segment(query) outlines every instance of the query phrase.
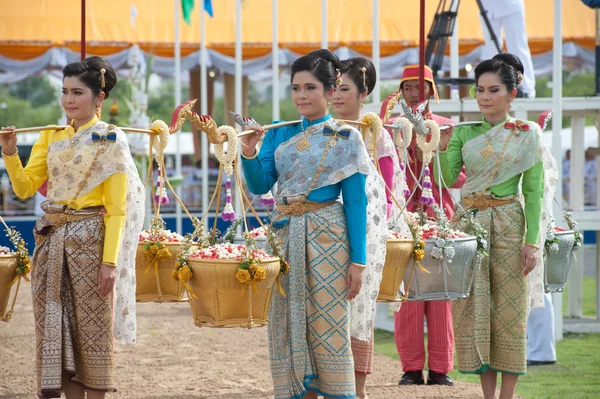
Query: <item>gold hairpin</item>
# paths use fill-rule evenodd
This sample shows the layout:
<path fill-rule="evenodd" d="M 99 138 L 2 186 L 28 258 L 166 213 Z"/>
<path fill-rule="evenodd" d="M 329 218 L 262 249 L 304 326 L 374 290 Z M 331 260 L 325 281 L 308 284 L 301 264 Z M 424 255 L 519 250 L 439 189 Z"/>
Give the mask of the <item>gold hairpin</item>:
<path fill-rule="evenodd" d="M 107 69 L 104 68 L 100 69 L 101 79 L 101 88 L 105 88 L 106 84 L 105 83 L 105 76 L 106 70 Z"/>
<path fill-rule="evenodd" d="M 367 68 L 363 67 L 361 69 L 363 76 L 363 84 L 365 88 L 367 87 L 366 82 L 366 69 Z"/>

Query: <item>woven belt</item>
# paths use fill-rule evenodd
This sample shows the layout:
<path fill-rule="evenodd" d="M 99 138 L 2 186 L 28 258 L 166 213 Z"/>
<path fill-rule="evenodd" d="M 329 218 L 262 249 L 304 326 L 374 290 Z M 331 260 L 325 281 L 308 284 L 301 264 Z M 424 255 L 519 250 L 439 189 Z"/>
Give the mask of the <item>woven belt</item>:
<path fill-rule="evenodd" d="M 332 205 L 336 203 L 336 201 L 322 202 L 316 202 L 301 200 L 287 205 L 283 204 L 278 204 L 277 207 L 278 211 L 281 216 L 293 215 L 294 216 L 300 216 L 308 212 L 318 210 Z"/>
<path fill-rule="evenodd" d="M 104 206 L 96 206 L 80 209 L 82 210 L 67 209 L 67 206 L 63 204 L 51 203 L 49 201 L 45 201 L 41 206 L 45 213 L 43 218 L 46 226 L 60 227 L 68 223 L 74 222 L 98 216 L 104 213 Z"/>
<path fill-rule="evenodd" d="M 475 194 L 467 197 L 463 199 L 463 203 L 468 209 L 472 209 L 485 210 L 491 207 L 495 207 L 505 205 L 517 201 L 517 198 L 501 199 L 494 198 L 490 195 L 479 194 Z"/>

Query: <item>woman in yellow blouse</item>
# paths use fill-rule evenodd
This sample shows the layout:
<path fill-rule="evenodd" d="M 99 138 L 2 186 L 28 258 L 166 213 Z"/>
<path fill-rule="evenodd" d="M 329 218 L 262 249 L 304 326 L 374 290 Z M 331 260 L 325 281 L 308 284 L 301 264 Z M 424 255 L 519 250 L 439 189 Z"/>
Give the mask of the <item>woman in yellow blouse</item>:
<path fill-rule="evenodd" d="M 20 198 L 32 197 L 44 181 L 48 182 L 47 200 L 41 205 L 45 213 L 35 226 L 36 247 L 33 258 L 32 287 L 36 325 L 38 395 L 42 398 L 59 398 L 62 390 L 70 398 L 85 398 L 86 390 L 88 399 L 103 398 L 106 392 L 114 391 L 113 318 L 115 335 L 125 343 L 135 343 L 135 250 L 144 215 L 144 190 L 132 159 L 126 137 L 120 129 L 100 121 L 97 116 L 103 102 L 116 83 L 116 75 L 111 65 L 101 57 L 90 57 L 85 60 L 67 65 L 63 70 L 62 105 L 71 123 L 67 129 L 42 131 L 32 150 L 28 165 L 23 167 L 18 156 L 16 134 L 1 134 L 2 155 L 15 193 Z M 14 127 L 2 129 L 10 132 Z"/>

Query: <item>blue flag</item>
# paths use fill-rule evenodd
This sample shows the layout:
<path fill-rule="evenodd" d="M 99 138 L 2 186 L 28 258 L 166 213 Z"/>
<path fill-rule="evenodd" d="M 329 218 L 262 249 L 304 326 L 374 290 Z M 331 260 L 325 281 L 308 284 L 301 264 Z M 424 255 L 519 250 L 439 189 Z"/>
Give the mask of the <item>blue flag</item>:
<path fill-rule="evenodd" d="M 183 18 L 186 23 L 191 24 L 191 20 L 190 18 L 192 11 L 194 7 L 194 0 L 181 0 L 181 4 L 182 8 Z M 204 0 L 204 9 L 210 17 L 213 17 L 212 0 Z"/>
<path fill-rule="evenodd" d="M 213 15 L 212 0 L 204 0 L 204 9 L 208 14 L 211 17 L 215 16 Z"/>

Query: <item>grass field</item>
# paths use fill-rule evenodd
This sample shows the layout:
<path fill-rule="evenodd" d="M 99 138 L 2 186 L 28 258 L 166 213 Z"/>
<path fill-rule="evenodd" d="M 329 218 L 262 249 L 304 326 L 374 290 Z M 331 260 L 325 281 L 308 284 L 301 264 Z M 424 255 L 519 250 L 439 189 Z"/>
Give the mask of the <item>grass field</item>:
<path fill-rule="evenodd" d="M 526 376 L 520 378 L 517 388 L 517 394 L 524 399 L 583 399 L 600 398 L 600 334 L 565 334 L 564 339 L 556 344 L 558 362 L 554 365 L 530 367 Z M 375 337 L 375 351 L 399 360 L 396 348 L 393 333 L 377 329 Z M 596 315 L 595 296 L 595 279 L 585 277 L 584 282 L 583 315 L 592 317 Z M 450 373 L 451 378 L 462 381 L 479 383 L 479 376 L 460 374 L 457 370 Z M 398 381 L 403 373 L 398 364 Z M 565 294 L 563 301 L 565 313 L 567 301 Z"/>

